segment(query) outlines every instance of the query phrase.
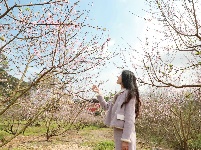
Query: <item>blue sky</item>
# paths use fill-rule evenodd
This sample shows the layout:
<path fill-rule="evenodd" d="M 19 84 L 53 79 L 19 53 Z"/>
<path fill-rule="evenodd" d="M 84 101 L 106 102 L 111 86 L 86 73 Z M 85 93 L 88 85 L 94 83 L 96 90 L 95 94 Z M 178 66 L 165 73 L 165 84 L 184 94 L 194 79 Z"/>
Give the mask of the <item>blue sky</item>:
<path fill-rule="evenodd" d="M 112 40 L 111 45 L 109 48 L 111 51 L 114 47 L 114 49 L 120 45 L 120 47 L 124 48 L 124 46 L 128 46 L 124 43 L 128 42 L 131 45 L 139 45 L 139 41 L 138 37 L 141 37 L 142 31 L 144 30 L 146 22 L 145 22 L 143 18 L 147 15 L 144 10 L 145 10 L 147 6 L 146 5 L 144 0 L 137 1 L 133 0 L 96 0 L 93 2 L 93 6 L 91 9 L 90 18 L 94 18 L 95 20 L 94 19 L 95 24 L 100 25 L 107 28 L 109 30 L 109 34 Z M 100 80 L 105 80 L 109 79 L 109 81 L 100 88 L 105 91 L 117 91 L 120 89 L 119 85 L 116 85 L 116 80 L 122 69 L 118 69 L 113 66 L 108 64 L 103 70 Z M 84 0 L 81 2 L 85 2 L 90 0 Z M 132 68 L 126 68 L 130 70 Z M 123 37 L 123 41 L 121 37 Z M 118 62 L 118 60 L 115 61 Z"/>
<path fill-rule="evenodd" d="M 131 14 L 133 13 L 142 17 L 146 14 L 145 13 L 142 9 L 145 9 L 146 6 L 144 1 L 142 0 L 138 1 L 130 0 L 96 0 L 91 10 L 91 18 L 95 18 L 95 22 L 109 29 L 111 38 L 118 40 L 122 37 L 126 39 L 127 40 L 132 41 L 140 34 L 140 30 L 144 23 L 144 19 L 140 19 L 133 15 Z M 84 0 L 82 1 L 86 1 L 88 0 Z"/>

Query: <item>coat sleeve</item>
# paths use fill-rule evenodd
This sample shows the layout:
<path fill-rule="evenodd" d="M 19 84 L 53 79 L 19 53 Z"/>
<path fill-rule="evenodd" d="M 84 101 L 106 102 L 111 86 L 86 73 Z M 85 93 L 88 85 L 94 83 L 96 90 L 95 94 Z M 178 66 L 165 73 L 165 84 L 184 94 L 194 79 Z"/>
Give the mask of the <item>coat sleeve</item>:
<path fill-rule="evenodd" d="M 105 100 L 102 95 L 97 95 L 97 98 L 101 106 L 105 111 L 108 110 L 109 107 L 111 103 L 111 101 L 107 102 Z"/>
<path fill-rule="evenodd" d="M 124 119 L 125 123 L 124 121 L 123 133 L 122 136 L 121 141 L 130 142 L 131 142 L 130 138 L 132 133 L 135 129 L 135 98 L 132 98 L 126 105 L 125 103 Z"/>

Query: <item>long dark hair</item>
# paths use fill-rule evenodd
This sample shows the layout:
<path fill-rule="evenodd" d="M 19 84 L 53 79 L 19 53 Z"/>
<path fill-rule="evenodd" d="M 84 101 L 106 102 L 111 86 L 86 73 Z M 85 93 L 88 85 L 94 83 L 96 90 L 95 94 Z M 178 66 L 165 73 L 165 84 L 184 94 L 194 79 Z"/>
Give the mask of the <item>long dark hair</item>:
<path fill-rule="evenodd" d="M 123 70 L 121 75 L 122 79 L 122 83 L 123 87 L 127 89 L 128 91 L 129 89 L 127 97 L 123 104 L 122 103 L 121 108 L 124 104 L 128 103 L 134 96 L 136 98 L 135 107 L 135 113 L 136 117 L 135 115 L 136 119 L 138 117 L 140 112 L 141 102 L 139 97 L 139 93 L 138 88 L 136 81 L 136 77 L 135 77 L 134 73 L 128 70 Z"/>

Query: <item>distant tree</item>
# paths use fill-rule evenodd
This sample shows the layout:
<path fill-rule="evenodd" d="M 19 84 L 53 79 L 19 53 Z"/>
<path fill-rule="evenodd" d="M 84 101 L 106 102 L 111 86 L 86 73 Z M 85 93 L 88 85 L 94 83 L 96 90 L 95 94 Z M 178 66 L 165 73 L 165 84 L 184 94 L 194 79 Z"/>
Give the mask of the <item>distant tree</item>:
<path fill-rule="evenodd" d="M 8 69 L 8 62 L 7 57 L 3 54 L 0 53 L 0 69 L 5 69 L 3 70 Z"/>
<path fill-rule="evenodd" d="M 0 69 L 0 94 L 5 97 L 6 100 L 10 95 L 11 92 L 12 94 L 12 92 L 16 87 L 18 85 L 19 79 L 18 80 L 15 76 L 14 78 L 13 76 L 8 74 L 8 72 L 3 69 Z M 28 83 L 24 82 L 22 82 L 21 85 L 21 87 L 24 87 L 28 85 Z"/>

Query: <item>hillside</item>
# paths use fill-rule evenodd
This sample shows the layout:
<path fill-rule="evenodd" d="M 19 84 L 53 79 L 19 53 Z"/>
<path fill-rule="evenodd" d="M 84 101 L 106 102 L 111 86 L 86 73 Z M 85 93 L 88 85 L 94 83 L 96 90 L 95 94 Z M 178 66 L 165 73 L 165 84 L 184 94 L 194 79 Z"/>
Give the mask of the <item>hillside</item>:
<path fill-rule="evenodd" d="M 15 88 L 18 84 L 19 83 L 19 79 L 14 77 L 11 75 L 10 75 L 4 70 L 0 68 L 0 96 L 6 97 L 10 95 L 10 94 Z M 29 83 L 24 82 L 23 81 L 22 86 L 25 86 Z"/>

